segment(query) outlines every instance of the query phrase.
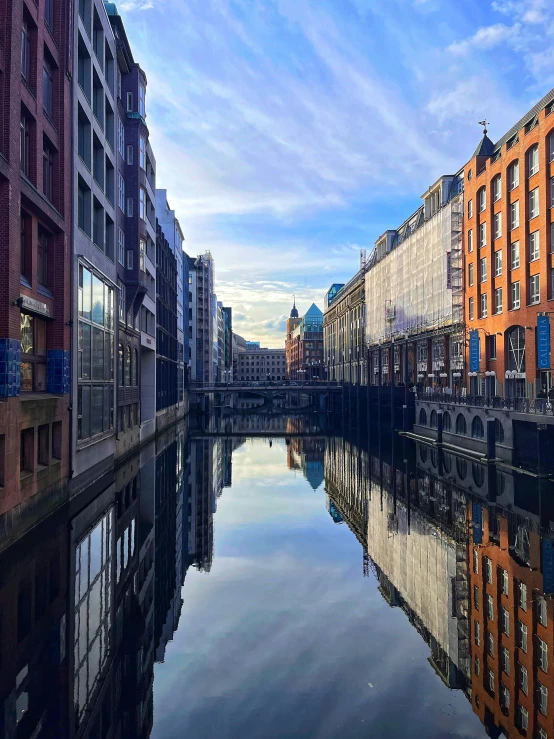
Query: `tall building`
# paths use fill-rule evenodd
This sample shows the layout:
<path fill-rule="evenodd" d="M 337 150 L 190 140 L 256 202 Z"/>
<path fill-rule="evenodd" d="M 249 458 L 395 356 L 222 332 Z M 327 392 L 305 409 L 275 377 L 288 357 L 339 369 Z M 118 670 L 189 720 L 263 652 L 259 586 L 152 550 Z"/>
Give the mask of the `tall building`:
<path fill-rule="evenodd" d="M 157 320 L 156 353 L 156 406 L 157 416 L 156 423 L 158 431 L 177 420 L 179 392 L 178 375 L 179 370 L 178 359 L 178 343 L 177 282 L 178 267 L 177 261 L 159 222 L 157 228 L 157 274 L 156 283 L 157 293 L 156 316 Z"/>
<path fill-rule="evenodd" d="M 554 90 L 552 90 L 494 144 L 486 132 L 465 169 L 465 217 L 464 221 L 465 263 L 465 316 L 471 339 L 465 353 L 472 373 L 468 387 L 469 393 L 525 397 L 546 393 L 552 388 L 550 307 L 554 294 L 554 268 L 550 257 L 554 247 L 554 224 L 551 207 L 554 203 L 550 163 L 554 158 Z"/>
<path fill-rule="evenodd" d="M 333 380 L 344 381 L 356 384 L 367 384 L 367 354 L 365 345 L 365 264 L 346 285 L 333 284 L 326 295 L 323 327 L 324 335 L 324 361 L 328 379 Z"/>
<path fill-rule="evenodd" d="M 156 194 L 156 216 L 171 250 L 176 260 L 177 270 L 177 361 L 178 369 L 177 373 L 178 399 L 180 410 L 183 410 L 184 394 L 187 382 L 185 368 L 188 363 L 188 312 L 185 318 L 185 310 L 188 311 L 188 264 L 183 248 L 184 236 L 175 212 L 169 206 L 167 190 L 157 189 Z"/>
<path fill-rule="evenodd" d="M 398 229 L 385 232 L 377 241 L 365 267 L 365 333 L 369 354 L 369 381 L 371 385 L 398 384 L 417 385 L 419 389 L 445 387 L 460 388 L 463 382 L 462 246 L 463 177 L 462 171 L 456 175 L 440 177 L 422 196 L 423 204 Z"/>
<path fill-rule="evenodd" d="M 12 0 L 0 15 L 0 43 L 4 51 L 0 77 L 1 100 L 0 115 L 0 291 L 0 479 L 3 492 L 0 508 L 0 517 L 16 506 L 23 513 L 27 501 L 34 495 L 59 488 L 65 484 L 71 468 L 69 442 L 70 322 L 71 164 L 71 89 L 68 75 L 71 59 L 67 42 L 70 20 L 69 4 L 61 4 L 54 15 L 52 4 L 43 0 L 28 4 L 22 0 Z M 7 527 L 16 526 L 19 516 L 12 516 Z"/>
<path fill-rule="evenodd" d="M 232 319 L 232 307 L 222 307 L 223 321 L 223 375 L 222 379 L 227 382 L 231 382 L 233 379 L 233 342 Z"/>
<path fill-rule="evenodd" d="M 111 25 L 101 0 L 82 0 L 76 8 L 72 32 L 73 67 L 71 71 L 73 88 L 73 139 L 76 143 L 73 161 L 73 201 L 74 205 L 72 250 L 72 344 L 75 348 L 71 364 L 71 432 L 73 483 L 76 489 L 92 477 L 100 475 L 112 465 L 116 449 L 116 428 L 115 409 L 117 402 L 116 387 L 117 369 L 115 352 L 119 323 L 116 318 L 121 307 L 115 252 L 115 234 L 118 206 L 125 208 L 125 203 L 115 196 L 115 181 L 123 176 L 119 172 L 115 131 L 119 128 L 116 47 Z"/>
<path fill-rule="evenodd" d="M 128 421 L 132 428 L 140 426 L 140 441 L 144 441 L 156 432 L 156 396 L 155 381 L 156 359 L 156 269 L 155 160 L 149 141 L 149 132 L 146 120 L 146 99 L 147 81 L 145 73 L 134 59 L 121 18 L 114 3 L 106 3 L 106 9 L 110 19 L 117 48 L 117 158 L 117 220 L 125 227 L 118 226 L 118 269 L 121 304 L 119 312 L 119 325 L 126 338 L 132 332 L 131 362 L 136 349 L 141 364 L 135 371 L 131 365 L 131 381 L 136 378 L 135 388 L 140 385 L 140 396 L 132 400 L 135 411 L 125 409 L 123 416 L 124 425 L 119 431 L 126 431 Z M 124 381 L 127 377 L 127 350 L 124 346 Z M 122 246 L 124 251 L 125 269 L 121 269 Z M 120 354 L 122 345 L 120 340 L 118 348 Z M 131 395 L 137 396 L 136 389 Z M 118 398 L 118 408 L 122 401 Z"/>
<path fill-rule="evenodd" d="M 209 383 L 213 383 L 216 378 L 218 337 L 217 312 L 217 300 L 213 291 L 214 279 L 214 262 L 210 253 L 206 252 L 189 263 L 190 273 L 192 329 L 191 346 L 191 364 L 192 370 L 191 379 Z"/>
<path fill-rule="evenodd" d="M 313 302 L 304 316 L 300 318 L 294 302 L 290 317 L 287 321 L 287 330 L 285 346 L 287 378 L 299 381 L 303 380 L 310 381 L 314 379 L 324 379 L 326 375 L 323 357 L 323 313 Z"/>
<path fill-rule="evenodd" d="M 232 331 L 232 377 L 235 382 L 240 379 L 239 367 L 240 355 L 247 350 L 247 342 L 243 337 Z"/>

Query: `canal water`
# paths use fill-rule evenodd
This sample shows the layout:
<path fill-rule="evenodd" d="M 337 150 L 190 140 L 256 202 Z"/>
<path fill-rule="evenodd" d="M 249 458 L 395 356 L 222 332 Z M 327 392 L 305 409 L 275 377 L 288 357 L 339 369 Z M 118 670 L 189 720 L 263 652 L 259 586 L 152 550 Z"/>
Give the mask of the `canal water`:
<path fill-rule="evenodd" d="M 527 473 L 440 452 L 434 447 L 388 433 L 369 440 L 347 431 L 338 437 L 324 433 L 315 419 L 251 417 L 197 431 L 179 426 L 44 521 L 0 555 L 1 697 L 1 737 L 190 737 L 194 739 L 413 737 L 554 736 L 552 695 L 554 576 L 552 490 Z"/>

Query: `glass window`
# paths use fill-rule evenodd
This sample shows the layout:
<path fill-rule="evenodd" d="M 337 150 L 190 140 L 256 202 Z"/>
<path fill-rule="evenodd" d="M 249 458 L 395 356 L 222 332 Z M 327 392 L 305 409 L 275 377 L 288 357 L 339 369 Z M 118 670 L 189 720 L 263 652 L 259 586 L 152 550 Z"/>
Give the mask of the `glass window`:
<path fill-rule="evenodd" d="M 530 291 L 529 298 L 530 296 L 529 304 L 536 304 L 540 302 L 540 275 L 534 275 L 530 277 Z"/>
<path fill-rule="evenodd" d="M 145 89 L 144 85 L 139 85 L 139 111 L 140 115 L 144 118 L 146 117 L 145 108 Z"/>
<path fill-rule="evenodd" d="M 146 171 L 146 143 L 145 138 L 141 136 L 139 140 L 139 162 L 140 168 Z"/>
<path fill-rule="evenodd" d="M 487 631 L 486 634 L 487 650 L 487 654 L 488 652 L 489 656 L 494 657 L 494 638 L 493 634 L 489 631 Z"/>
<path fill-rule="evenodd" d="M 479 592 L 479 588 L 476 586 L 474 586 L 473 593 L 473 599 L 474 603 L 473 604 L 475 609 L 479 611 L 480 605 Z"/>
<path fill-rule="evenodd" d="M 500 287 L 495 289 L 494 293 L 495 307 L 494 305 L 495 314 L 502 313 L 503 307 L 503 295 L 502 288 Z"/>
<path fill-rule="evenodd" d="M 517 160 L 510 165 L 508 172 L 509 180 L 509 184 L 510 190 L 512 190 L 519 185 L 519 164 Z"/>
<path fill-rule="evenodd" d="M 45 53 L 43 61 L 43 107 L 46 113 L 51 117 L 53 112 L 53 72 L 51 64 L 46 54 Z"/>
<path fill-rule="evenodd" d="M 480 259 L 480 282 L 482 283 L 486 281 L 487 279 L 487 258 L 485 257 Z"/>
<path fill-rule="evenodd" d="M 488 297 L 486 293 L 482 293 L 480 297 L 480 318 L 484 318 L 487 317 L 488 313 Z"/>
<path fill-rule="evenodd" d="M 473 572 L 476 574 L 480 573 L 479 572 L 479 556 L 478 552 L 475 548 L 473 551 Z"/>
<path fill-rule="evenodd" d="M 511 261 L 511 269 L 517 269 L 520 265 L 520 254 L 519 241 L 517 241 L 512 243 L 510 247 Z"/>
<path fill-rule="evenodd" d="M 493 201 L 495 202 L 500 199 L 502 194 L 501 177 L 502 176 L 498 175 L 493 179 Z"/>
<path fill-rule="evenodd" d="M 472 253 L 473 249 L 473 229 L 469 229 L 468 232 L 468 252 Z"/>
<path fill-rule="evenodd" d="M 479 244 L 480 248 L 486 245 L 486 223 L 481 223 L 479 226 Z"/>
<path fill-rule="evenodd" d="M 487 188 L 483 187 L 479 190 L 478 196 L 479 208 L 479 212 L 483 212 L 486 208 L 486 189 Z"/>
<path fill-rule="evenodd" d="M 537 173 L 539 169 L 539 158 L 538 145 L 536 144 L 528 151 L 528 161 L 529 177 Z"/>
<path fill-rule="evenodd" d="M 540 255 L 540 236 L 539 231 L 534 231 L 536 232 L 531 233 L 529 238 L 530 248 L 530 261 L 535 261 L 539 259 Z"/>
<path fill-rule="evenodd" d="M 481 629 L 480 622 L 476 620 L 474 622 L 474 641 L 476 646 L 480 646 L 480 639 Z"/>
<path fill-rule="evenodd" d="M 474 298 L 470 296 L 468 306 L 469 319 L 472 320 L 474 319 Z"/>
<path fill-rule="evenodd" d="M 504 634 L 509 635 L 510 630 L 509 613 L 503 606 L 501 610 L 502 618 L 502 630 Z"/>
<path fill-rule="evenodd" d="M 124 179 L 121 173 L 122 172 L 118 172 L 118 205 L 121 210 L 125 213 L 125 184 Z"/>
<path fill-rule="evenodd" d="M 529 192 L 529 218 L 531 219 L 537 217 L 539 214 L 539 189 L 538 187 Z"/>
<path fill-rule="evenodd" d="M 472 218 L 473 216 L 473 202 L 474 201 L 470 200 L 468 202 L 468 218 Z"/>
<path fill-rule="evenodd" d="M 146 193 L 145 189 L 141 187 L 139 190 L 139 215 L 142 220 L 146 220 Z"/>
<path fill-rule="evenodd" d="M 548 701 L 548 692 L 547 687 L 540 683 L 538 685 L 538 704 L 540 713 L 545 716 L 547 715 Z"/>
<path fill-rule="evenodd" d="M 485 564 L 485 574 L 487 583 L 492 584 L 493 574 L 492 562 L 490 558 L 486 557 L 484 558 Z M 477 415 L 475 418 L 479 418 Z"/>
<path fill-rule="evenodd" d="M 123 266 L 125 262 L 125 235 L 121 228 L 118 228 L 118 262 Z"/>
<path fill-rule="evenodd" d="M 46 322 L 39 318 L 22 313 L 20 318 L 21 334 L 21 342 L 20 389 L 22 393 L 31 392 L 47 392 L 46 356 L 47 352 L 46 335 Z"/>
<path fill-rule="evenodd" d="M 539 637 L 537 637 L 537 662 L 539 667 L 542 671 L 547 672 L 548 670 L 548 644 Z"/>
<path fill-rule="evenodd" d="M 501 665 L 502 671 L 506 674 L 510 674 L 510 653 L 508 647 L 503 647 L 501 651 Z"/>
<path fill-rule="evenodd" d="M 509 594 L 509 575 L 507 570 L 503 569 L 502 568 L 501 577 L 501 590 L 502 594 L 507 595 Z"/>
<path fill-rule="evenodd" d="M 474 282 L 474 266 L 471 262 L 468 266 L 468 284 L 469 286 L 473 286 Z"/>
<path fill-rule="evenodd" d="M 511 309 L 520 309 L 520 282 L 514 282 L 511 286 Z"/>
<path fill-rule="evenodd" d="M 502 234 L 502 214 L 497 212 L 494 216 L 494 239 L 500 238 Z"/>
<path fill-rule="evenodd" d="M 536 601 L 537 619 L 539 623 L 543 626 L 547 627 L 547 605 L 546 600 L 543 596 L 539 596 Z"/>
<path fill-rule="evenodd" d="M 525 652 L 527 652 L 527 640 L 528 630 L 526 625 L 522 622 L 518 620 L 518 647 L 522 649 Z"/>
<path fill-rule="evenodd" d="M 513 230 L 519 226 L 519 201 L 516 201 L 510 204 L 510 229 Z"/>
<path fill-rule="evenodd" d="M 129 346 L 127 346 L 125 352 L 125 385 L 130 387 L 131 383 L 131 350 Z"/>

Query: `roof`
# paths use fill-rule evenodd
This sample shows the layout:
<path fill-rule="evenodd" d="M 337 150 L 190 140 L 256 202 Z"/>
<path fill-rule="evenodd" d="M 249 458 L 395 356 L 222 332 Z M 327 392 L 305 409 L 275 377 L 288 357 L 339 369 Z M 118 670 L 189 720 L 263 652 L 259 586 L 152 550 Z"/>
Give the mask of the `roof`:
<path fill-rule="evenodd" d="M 490 156 L 494 153 L 495 145 L 485 132 L 482 139 L 474 153 L 472 157 L 483 156 Z"/>
<path fill-rule="evenodd" d="M 312 304 L 306 313 L 304 317 L 320 317 L 324 314 L 322 312 L 315 303 L 312 303 Z"/>

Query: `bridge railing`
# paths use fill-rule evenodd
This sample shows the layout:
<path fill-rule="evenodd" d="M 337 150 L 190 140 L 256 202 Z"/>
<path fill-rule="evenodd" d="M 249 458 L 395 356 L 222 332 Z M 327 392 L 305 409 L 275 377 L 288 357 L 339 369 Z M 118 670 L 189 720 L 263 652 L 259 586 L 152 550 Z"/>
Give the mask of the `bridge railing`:
<path fill-rule="evenodd" d="M 280 380 L 219 382 L 209 382 L 194 380 L 190 382 L 190 389 L 202 389 L 208 387 L 220 388 L 223 390 L 226 388 L 258 388 L 291 387 L 311 387 L 316 388 L 335 387 L 339 387 L 344 383 L 337 381 L 320 381 L 316 380 L 308 381 Z"/>
<path fill-rule="evenodd" d="M 491 408 L 501 410 L 511 410 L 522 413 L 530 413 L 546 415 L 554 415 L 554 403 L 552 399 L 548 398 L 536 398 L 508 397 L 477 395 L 468 395 L 464 396 L 460 395 L 437 393 L 418 393 L 417 399 L 424 402 L 435 402 L 448 404 L 463 405 L 476 407 Z"/>

